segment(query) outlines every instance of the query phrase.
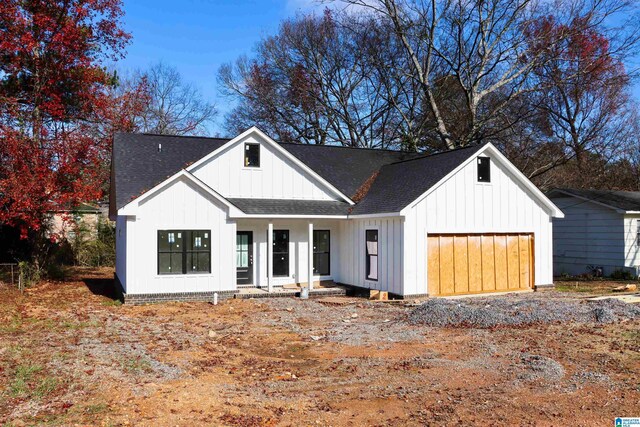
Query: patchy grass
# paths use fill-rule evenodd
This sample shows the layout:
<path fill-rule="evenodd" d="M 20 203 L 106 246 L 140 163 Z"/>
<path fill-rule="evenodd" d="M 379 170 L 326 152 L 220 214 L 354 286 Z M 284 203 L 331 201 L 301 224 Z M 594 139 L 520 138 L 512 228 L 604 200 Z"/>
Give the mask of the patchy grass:
<path fill-rule="evenodd" d="M 100 404 L 96 404 L 85 406 L 82 411 L 86 414 L 91 415 L 95 415 L 104 413 L 108 411 L 109 407 L 104 403 L 98 403 Z"/>
<path fill-rule="evenodd" d="M 14 377 L 9 386 L 9 395 L 14 398 L 36 398 L 41 399 L 52 393 L 56 389 L 58 382 L 56 378 L 46 376 L 39 379 L 35 378 L 44 370 L 40 365 L 19 365 L 16 369 Z"/>
<path fill-rule="evenodd" d="M 136 358 L 132 358 L 122 362 L 122 366 L 125 371 L 131 374 L 137 375 L 150 372 L 153 370 L 150 361 L 142 357 L 138 357 Z"/>
<path fill-rule="evenodd" d="M 122 305 L 122 301 L 118 300 L 120 299 L 111 300 L 113 299 L 109 299 L 102 302 L 103 307 L 104 306 L 115 306 L 117 307 Z"/>
<path fill-rule="evenodd" d="M 624 281 L 604 280 L 584 281 L 586 280 L 557 280 L 555 283 L 555 290 L 562 292 L 566 292 L 589 293 L 593 294 L 604 295 L 613 293 L 613 289 L 619 286 L 637 282 Z"/>

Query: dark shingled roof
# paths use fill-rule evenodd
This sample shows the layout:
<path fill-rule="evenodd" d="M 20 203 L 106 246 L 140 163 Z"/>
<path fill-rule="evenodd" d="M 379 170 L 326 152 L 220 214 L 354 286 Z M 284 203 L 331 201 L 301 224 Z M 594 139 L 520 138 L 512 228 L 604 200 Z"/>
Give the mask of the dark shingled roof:
<path fill-rule="evenodd" d="M 614 208 L 626 211 L 640 211 L 640 192 L 627 191 L 605 190 L 579 189 L 565 188 L 558 188 L 549 192 L 549 195 L 560 193 L 565 193 L 583 198 L 610 206 Z"/>
<path fill-rule="evenodd" d="M 387 213 L 399 211 L 473 154 L 481 146 L 476 146 L 433 155 L 424 155 L 397 151 L 296 144 L 280 144 L 288 151 L 345 195 L 352 198 L 358 191 L 369 178 L 378 173 L 363 199 L 352 208 L 352 214 Z M 215 138 L 116 133 L 113 144 L 110 207 L 110 215 L 115 216 L 118 209 L 184 168 L 224 145 L 229 139 Z M 350 207 L 344 202 L 316 202 L 296 200 L 229 199 L 245 213 L 256 214 L 345 215 Z"/>
<path fill-rule="evenodd" d="M 352 214 L 393 213 L 401 210 L 417 198 L 480 149 L 483 145 L 475 145 L 470 147 L 420 157 L 383 166 L 364 199 L 354 207 Z"/>
<path fill-rule="evenodd" d="M 134 199 L 184 168 L 225 144 L 228 139 L 171 136 L 143 134 L 115 133 L 112 152 L 112 169 L 110 199 L 110 215 L 115 215 L 118 210 Z M 162 148 L 159 152 L 159 144 Z"/>
<path fill-rule="evenodd" d="M 420 156 L 420 154 L 397 151 L 355 148 L 339 146 L 299 144 L 281 144 L 281 146 L 291 153 L 306 165 L 348 197 L 352 198 L 363 183 L 384 165 Z"/>
<path fill-rule="evenodd" d="M 333 201 L 299 200 L 263 199 L 251 199 L 229 198 L 227 200 L 247 214 L 262 215 L 348 215 L 350 206 L 347 202 Z"/>

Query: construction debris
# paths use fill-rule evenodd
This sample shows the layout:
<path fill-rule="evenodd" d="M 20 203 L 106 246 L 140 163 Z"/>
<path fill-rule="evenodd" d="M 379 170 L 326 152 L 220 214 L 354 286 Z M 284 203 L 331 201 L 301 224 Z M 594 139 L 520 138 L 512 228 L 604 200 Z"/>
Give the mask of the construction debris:
<path fill-rule="evenodd" d="M 636 291 L 637 289 L 637 285 L 635 284 L 627 284 L 625 285 L 619 286 L 613 289 L 614 292 L 629 292 Z"/>

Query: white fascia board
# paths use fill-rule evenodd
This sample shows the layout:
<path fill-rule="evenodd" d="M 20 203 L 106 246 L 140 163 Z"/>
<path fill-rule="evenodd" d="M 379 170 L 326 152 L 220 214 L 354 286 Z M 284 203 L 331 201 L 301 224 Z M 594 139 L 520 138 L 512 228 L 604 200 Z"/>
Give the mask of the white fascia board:
<path fill-rule="evenodd" d="M 229 141 L 219 148 L 210 153 L 186 168 L 190 172 L 195 170 L 204 163 L 230 147 L 243 140 L 252 134 L 256 134 L 267 143 L 289 160 L 344 200 L 351 205 L 356 204 L 349 197 L 344 194 L 293 155 L 283 148 L 276 142 L 258 128 L 254 126 L 239 135 Z"/>
<path fill-rule="evenodd" d="M 407 212 L 445 182 L 448 180 L 478 156 L 484 153 L 490 153 L 520 182 L 545 206 L 550 210 L 552 217 L 559 218 L 564 218 L 564 213 L 547 197 L 521 172 L 491 143 L 487 143 L 483 148 L 476 152 L 452 171 L 441 179 L 434 185 L 407 206 L 401 210 L 401 214 L 406 215 Z"/>
<path fill-rule="evenodd" d="M 178 172 L 144 193 L 140 196 L 133 200 L 123 207 L 118 210 L 118 215 L 129 216 L 136 216 L 139 204 L 146 199 L 169 184 L 183 177 L 187 179 L 227 207 L 229 210 L 229 216 L 236 215 L 241 212 L 238 208 L 202 181 L 186 170 L 184 168 Z"/>

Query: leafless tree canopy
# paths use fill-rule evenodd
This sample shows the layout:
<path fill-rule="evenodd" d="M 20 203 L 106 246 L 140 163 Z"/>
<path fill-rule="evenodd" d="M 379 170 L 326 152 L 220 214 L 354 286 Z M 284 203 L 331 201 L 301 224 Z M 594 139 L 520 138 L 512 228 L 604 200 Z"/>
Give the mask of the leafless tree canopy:
<path fill-rule="evenodd" d="M 140 119 L 140 127 L 143 132 L 178 135 L 205 135 L 209 133 L 208 125 L 212 123 L 217 113 L 215 106 L 204 99 L 200 91 L 193 85 L 184 81 L 178 70 L 174 67 L 159 63 L 145 71 L 137 72 L 136 80 L 145 80 L 149 96 L 149 103 L 144 113 Z"/>
<path fill-rule="evenodd" d="M 324 15 L 304 14 L 284 22 L 276 34 L 259 42 L 254 57 L 243 57 L 221 68 L 218 77 L 224 92 L 238 105 L 226 118 L 227 129 L 233 133 L 256 123 L 283 141 L 431 151 L 454 148 L 490 141 L 500 146 L 525 172 L 543 186 L 563 184 L 561 170 L 590 171 L 593 185 L 606 186 L 614 164 L 631 171 L 635 163 L 626 156 L 639 146 L 631 124 L 638 120 L 630 86 L 638 71 L 630 66 L 637 53 L 639 35 L 638 6 L 631 0 L 571 0 L 567 1 L 509 0 L 346 0 L 329 3 Z"/>

